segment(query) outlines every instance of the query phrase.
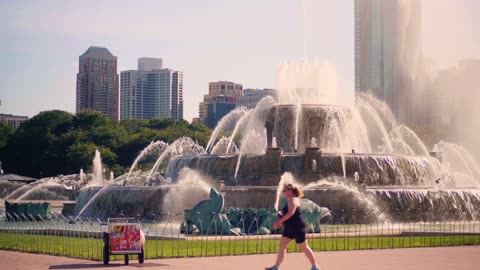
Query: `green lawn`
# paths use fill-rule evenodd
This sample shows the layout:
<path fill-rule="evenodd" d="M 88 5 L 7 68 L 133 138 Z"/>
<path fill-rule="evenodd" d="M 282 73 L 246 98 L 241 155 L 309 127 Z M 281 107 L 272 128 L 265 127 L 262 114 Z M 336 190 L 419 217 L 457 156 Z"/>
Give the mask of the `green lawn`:
<path fill-rule="evenodd" d="M 181 257 L 213 256 L 276 253 L 278 249 L 278 238 L 269 235 L 254 237 L 211 237 L 207 238 L 203 237 L 190 238 L 186 240 L 147 240 L 145 248 L 146 259 Z M 451 236 L 414 236 L 410 237 L 390 236 L 320 238 L 309 238 L 309 243 L 313 250 L 319 251 L 374 249 L 420 247 L 474 245 L 480 245 L 480 235 L 453 235 Z M 96 260 L 102 260 L 103 243 L 100 239 L 41 235 L 0 233 L 0 249 L 13 250 L 36 253 L 48 254 Z M 293 242 L 289 247 L 288 252 L 299 252 L 298 248 Z M 123 256 L 112 256 L 111 260 L 122 260 Z"/>

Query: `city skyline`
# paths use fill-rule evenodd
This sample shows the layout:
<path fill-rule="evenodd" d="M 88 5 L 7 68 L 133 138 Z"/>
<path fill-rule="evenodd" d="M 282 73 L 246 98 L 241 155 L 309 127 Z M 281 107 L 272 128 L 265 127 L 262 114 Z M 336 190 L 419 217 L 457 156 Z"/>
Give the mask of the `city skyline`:
<path fill-rule="evenodd" d="M 86 7 L 87 2 L 77 3 L 28 1 L 0 4 L 0 18 L 2 39 L 0 57 L 4 60 L 0 64 L 0 97 L 3 102 L 0 113 L 32 116 L 41 111 L 59 109 L 75 113 L 75 75 L 78 71 L 78 56 L 92 45 L 107 47 L 118 59 L 118 72 L 134 69 L 138 57 L 156 57 L 164 59 L 164 65 L 184 72 L 184 119 L 190 121 L 198 115 L 198 104 L 208 91 L 208 82 L 226 80 L 241 83 L 246 88 L 275 88 L 275 72 L 281 62 L 298 61 L 305 55 L 310 59 L 316 57 L 321 61 L 328 61 L 336 65 L 343 91 L 354 91 L 354 52 L 353 1 L 308 1 L 308 14 L 302 27 L 302 1 L 273 1 L 230 3 L 211 1 L 179 3 L 144 1 L 142 5 L 134 5 L 127 2 L 122 2 L 100 1 L 95 2 L 95 9 Z M 425 54 L 435 66 L 442 67 L 453 65 L 461 58 L 480 58 L 478 32 L 474 26 L 480 20 L 474 17 L 474 10 L 480 9 L 480 3 L 473 0 L 451 1 L 423 0 L 422 5 L 423 45 Z M 446 18 L 447 23 L 439 34 L 439 18 Z M 458 7 L 458 12 L 451 12 L 451 6 Z M 82 20 L 87 13 L 89 20 Z"/>

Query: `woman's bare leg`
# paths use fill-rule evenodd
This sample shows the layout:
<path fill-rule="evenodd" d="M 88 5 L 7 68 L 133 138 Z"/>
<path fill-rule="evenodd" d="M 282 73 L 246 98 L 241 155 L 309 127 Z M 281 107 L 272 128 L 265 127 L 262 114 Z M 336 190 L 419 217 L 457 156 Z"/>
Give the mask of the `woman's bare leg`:
<path fill-rule="evenodd" d="M 286 249 L 288 245 L 288 244 L 293 240 L 286 237 L 282 237 L 280 240 L 280 244 L 275 265 L 278 268 L 282 262 L 284 258 L 286 253 Z"/>
<path fill-rule="evenodd" d="M 318 266 L 316 263 L 316 261 L 312 250 L 309 246 L 306 240 L 302 243 L 298 244 L 303 253 L 304 253 L 312 266 Z"/>

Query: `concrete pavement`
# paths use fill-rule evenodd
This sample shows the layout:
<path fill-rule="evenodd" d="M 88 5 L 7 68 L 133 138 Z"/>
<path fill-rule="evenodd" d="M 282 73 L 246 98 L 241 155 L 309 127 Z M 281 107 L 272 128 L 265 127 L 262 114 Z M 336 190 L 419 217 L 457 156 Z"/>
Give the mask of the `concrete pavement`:
<path fill-rule="evenodd" d="M 328 270 L 332 269 L 339 270 L 409 270 L 413 269 L 446 270 L 467 270 L 480 269 L 480 246 L 463 246 L 455 247 L 415 248 L 370 250 L 352 251 L 320 252 L 314 253 L 322 270 Z M 110 268 L 119 269 L 127 269 L 145 268 L 158 270 L 196 269 L 194 270 L 211 269 L 246 270 L 263 269 L 272 265 L 275 259 L 276 254 L 212 257 L 145 260 L 145 264 L 138 264 L 138 260 L 130 259 L 130 266 L 126 266 L 119 260 L 105 266 L 100 262 L 53 256 L 7 251 L 0 251 L 0 269 L 5 270 L 48 269 L 106 269 Z M 304 255 L 300 253 L 288 253 L 281 269 L 288 270 L 311 269 Z"/>

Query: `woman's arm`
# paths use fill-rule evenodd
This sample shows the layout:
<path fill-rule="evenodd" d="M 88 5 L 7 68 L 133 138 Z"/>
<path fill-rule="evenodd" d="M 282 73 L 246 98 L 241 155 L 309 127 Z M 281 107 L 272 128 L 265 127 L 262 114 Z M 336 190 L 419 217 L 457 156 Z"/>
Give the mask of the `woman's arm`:
<path fill-rule="evenodd" d="M 284 215 L 275 223 L 273 225 L 274 228 L 282 226 L 284 222 L 290 218 L 295 213 L 296 209 L 299 206 L 294 202 L 294 198 L 288 200 L 288 212 Z"/>

